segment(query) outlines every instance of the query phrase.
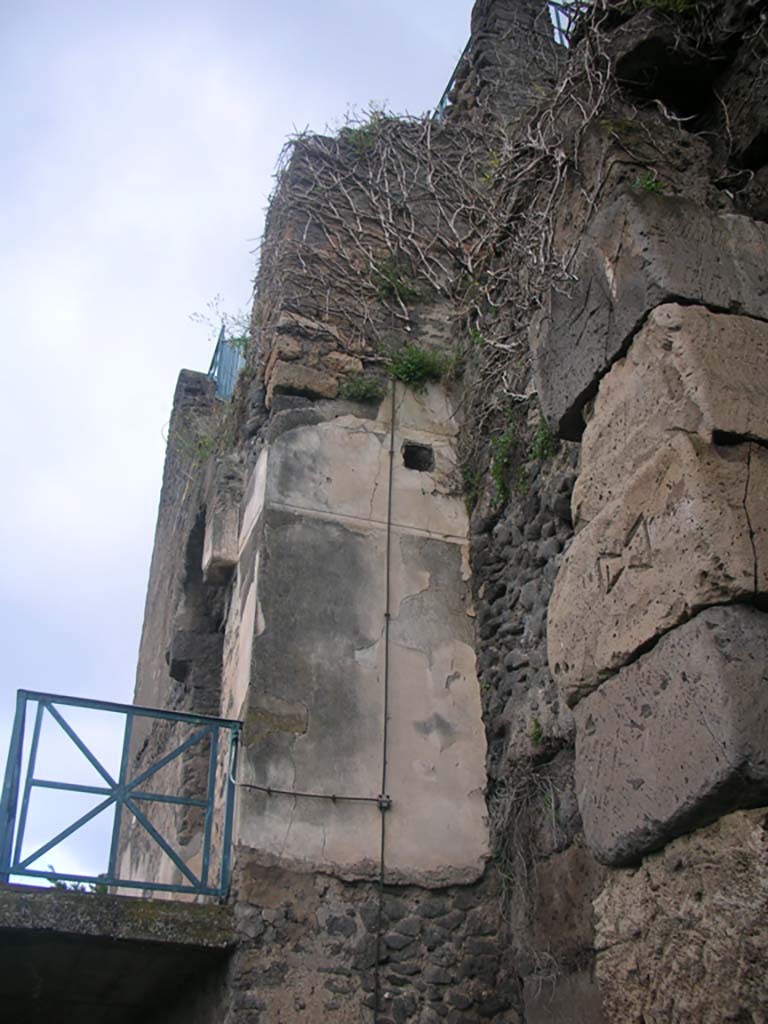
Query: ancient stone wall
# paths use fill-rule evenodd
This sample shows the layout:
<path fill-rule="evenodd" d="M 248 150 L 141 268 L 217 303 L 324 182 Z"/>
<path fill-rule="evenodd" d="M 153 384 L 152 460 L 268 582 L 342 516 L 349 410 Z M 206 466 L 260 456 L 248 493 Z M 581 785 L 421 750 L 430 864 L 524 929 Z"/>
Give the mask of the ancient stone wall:
<path fill-rule="evenodd" d="M 170 561 L 152 574 L 158 604 L 149 606 L 149 680 L 175 638 L 160 591 L 173 578 L 171 606 L 192 580 L 221 612 L 225 646 L 203 692 L 221 694 L 221 712 L 246 721 L 233 889 L 240 939 L 211 1017 L 235 1024 L 296 1020 L 606 1024 L 761 1020 L 765 1002 L 768 709 L 766 693 L 766 348 L 768 344 L 768 236 L 765 225 L 765 25 L 757 5 L 618 2 L 592 5 L 573 29 L 569 54 L 542 40 L 543 4 L 482 0 L 475 7 L 471 44 L 442 126 L 378 115 L 329 139 L 299 139 L 280 181 L 269 220 L 248 365 L 235 397 L 235 448 L 171 497 L 184 525 L 159 528 Z M 452 354 L 425 391 L 392 383 L 399 351 Z M 393 792 L 377 792 L 383 723 L 387 723 Z M 398 680 L 390 707 L 376 689 L 391 653 Z M 172 674 L 137 693 L 174 701 Z M 194 536 L 199 570 L 175 577 Z M 192 669 L 181 679 L 184 700 L 196 704 Z M 398 197 L 397 217 L 382 215 L 381 195 Z M 392 390 L 401 420 L 388 447 Z M 329 799 L 354 792 L 368 798 L 355 805 Z M 382 598 L 391 583 L 397 598 L 391 612 Z M 347 167 L 352 190 L 341 188 L 338 167 Z"/>
<path fill-rule="evenodd" d="M 514 429 L 501 425 L 472 517 L 473 582 L 478 598 L 478 664 L 489 743 L 488 790 L 494 857 L 502 864 L 510 910 L 506 940 L 517 954 L 526 1020 L 551 1022 L 752 1019 L 767 994 L 747 965 L 764 962 L 765 929 L 746 915 L 742 940 L 726 954 L 733 923 L 711 911 L 716 904 L 764 906 L 765 811 L 747 821 L 728 811 L 765 804 L 764 618 L 761 496 L 766 234 L 757 199 L 760 168 L 745 166 L 743 141 L 729 131 L 731 117 L 743 124 L 745 92 L 729 85 L 765 43 L 748 4 L 711 8 L 705 32 L 694 18 L 618 4 L 613 15 L 578 30 L 564 76 L 581 109 L 556 102 L 533 111 L 527 137 L 551 146 L 567 157 L 553 177 L 553 248 L 568 271 L 543 298 L 530 334 L 534 384 L 515 388 L 522 397 L 535 389 L 547 422 L 561 437 L 559 453 L 542 442 L 536 410 L 519 406 Z M 697 970 L 716 951 L 730 963 L 728 982 Z M 640 858 L 671 841 L 668 874 Z M 744 829 L 738 869 L 725 836 Z M 762 107 L 750 123 L 749 138 L 761 137 Z M 498 502 L 499 468 L 506 470 L 507 499 Z M 760 96 L 764 64 L 750 63 Z M 592 69 L 585 78 L 573 72 L 574 58 Z M 696 858 L 709 856 L 705 884 Z M 679 889 L 671 873 L 681 867 Z"/>
<path fill-rule="evenodd" d="M 515 121 L 521 118 L 543 89 L 554 84 L 564 51 L 555 41 L 549 13 L 539 0 L 479 0 L 472 9 L 470 43 L 456 70 L 455 80 L 448 98 L 447 116 L 452 119 L 492 112 L 493 116 Z"/>
<path fill-rule="evenodd" d="M 370 883 L 349 884 L 328 875 L 299 874 L 243 863 L 237 895 L 239 919 L 243 940 L 230 966 L 228 1022 L 332 1019 L 351 1023 L 369 1019 L 403 1022 L 417 1020 L 434 1024 L 440 1020 L 513 1022 L 519 1020 L 520 985 L 496 939 L 501 925 L 498 881 L 491 876 L 472 886 L 448 887 L 435 891 L 405 886 L 387 886 L 383 895 Z"/>
<path fill-rule="evenodd" d="M 221 412 L 212 381 L 202 374 L 182 370 L 177 386 L 168 431 L 168 444 L 137 671 L 135 704 L 203 715 L 219 716 L 223 644 L 223 580 L 227 578 L 225 564 L 227 538 L 225 522 L 240 494 L 232 492 L 233 481 L 226 460 L 210 464 L 213 440 Z M 126 813 L 122 823 L 119 872 L 123 878 L 153 879 L 173 885 L 183 880 L 180 872 L 136 819 Z M 203 820 L 201 808 L 143 803 L 142 808 L 150 821 L 185 863 L 200 867 Z M 147 779 L 142 788 L 147 792 L 205 799 L 209 751 L 207 740 L 197 743 Z M 130 780 L 195 734 L 195 726 L 135 718 L 128 769 Z"/>
<path fill-rule="evenodd" d="M 767 993 L 745 964 L 759 958 L 766 932 L 746 915 L 735 946 L 726 953 L 733 922 L 712 912 L 713 906 L 766 905 L 763 887 L 766 812 L 728 813 L 768 803 L 768 692 L 765 686 L 765 507 L 764 396 L 768 235 L 764 223 L 743 214 L 751 201 L 742 193 L 739 203 L 712 170 L 724 152 L 709 143 L 709 162 L 697 165 L 686 190 L 661 159 L 628 189 L 607 179 L 574 258 L 572 286 L 553 289 L 532 333 L 535 375 L 543 411 L 564 438 L 582 441 L 571 511 L 576 533 L 561 562 L 548 609 L 548 660 L 562 702 L 574 710 L 576 796 L 587 850 L 603 865 L 603 892 L 594 900 L 598 981 L 606 1020 L 756 1020 Z M 719 95 L 717 44 L 753 53 L 755 37 L 743 31 L 747 5 L 731 5 L 702 36 L 691 13 L 688 21 L 645 11 L 607 26 L 606 49 L 612 56 L 624 102 L 656 99 L 664 123 L 688 116 L 701 126 L 729 117 L 728 100 L 719 112 L 707 90 Z M 728 959 L 727 976 L 702 975 L 695 963 Z M 678 86 L 665 74 L 675 55 Z M 744 160 L 732 139 L 731 166 Z M 736 861 L 732 841 L 742 834 Z"/>

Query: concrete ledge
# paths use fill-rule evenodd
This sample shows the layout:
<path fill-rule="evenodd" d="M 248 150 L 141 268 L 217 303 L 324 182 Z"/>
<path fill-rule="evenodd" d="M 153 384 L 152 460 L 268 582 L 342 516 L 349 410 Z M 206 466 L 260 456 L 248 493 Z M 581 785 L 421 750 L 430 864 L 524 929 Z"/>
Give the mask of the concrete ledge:
<path fill-rule="evenodd" d="M 179 1001 L 180 994 L 193 997 L 198 988 L 215 982 L 236 942 L 231 907 L 80 893 L 4 885 L 0 889 L 0 1002 L 4 1018 L 17 1024 L 123 1024 L 166 1019 L 163 1012 Z"/>
<path fill-rule="evenodd" d="M 203 905 L 167 899 L 163 900 L 72 892 L 12 885 L 0 885 L 0 930 L 26 930 L 116 940 L 168 943 L 211 949 L 228 949 L 236 943 L 232 908 L 213 904 Z"/>

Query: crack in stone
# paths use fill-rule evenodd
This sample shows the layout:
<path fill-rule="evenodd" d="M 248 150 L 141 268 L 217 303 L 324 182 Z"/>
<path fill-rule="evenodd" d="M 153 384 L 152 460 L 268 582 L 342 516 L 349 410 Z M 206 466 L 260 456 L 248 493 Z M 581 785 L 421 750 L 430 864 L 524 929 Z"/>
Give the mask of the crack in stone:
<path fill-rule="evenodd" d="M 692 606 L 687 614 L 683 613 L 679 619 L 650 638 L 633 651 L 619 667 L 612 671 L 607 671 L 598 676 L 599 682 L 598 686 L 579 700 L 589 696 L 606 683 L 615 678 L 627 667 L 633 664 L 653 650 L 664 637 L 692 620 L 704 611 L 721 607 L 731 608 L 738 604 L 746 604 L 751 607 L 755 606 L 749 601 L 742 601 L 727 600 Z"/>
<path fill-rule="evenodd" d="M 280 851 L 278 856 L 282 857 L 284 853 L 289 840 L 290 835 L 293 825 L 298 802 L 297 798 L 293 796 L 292 806 L 286 831 L 281 846 Z"/>
<path fill-rule="evenodd" d="M 758 556 L 757 547 L 755 541 L 755 532 L 751 520 L 749 512 L 749 493 L 751 473 L 752 449 L 752 444 L 748 444 L 747 469 L 744 496 L 743 501 L 745 516 L 749 533 L 750 541 L 753 553 L 753 575 L 754 599 L 757 600 L 758 594 Z"/>
<path fill-rule="evenodd" d="M 379 486 L 379 481 L 378 476 L 374 482 L 373 489 L 371 493 L 369 505 L 369 519 L 372 520 L 374 519 L 374 508 L 376 496 Z"/>
<path fill-rule="evenodd" d="M 702 299 L 688 299 L 672 293 L 666 294 L 662 297 L 655 301 L 653 306 L 644 313 L 637 322 L 629 331 L 620 349 L 611 360 L 607 360 L 607 346 L 605 354 L 605 365 L 602 370 L 598 371 L 595 378 L 584 392 L 588 400 L 596 395 L 604 378 L 612 370 L 616 363 L 627 356 L 636 338 L 646 326 L 652 314 L 663 305 L 675 304 L 685 307 L 699 307 L 711 313 L 742 317 L 760 322 L 768 322 L 768 317 L 763 318 L 753 314 L 738 313 L 732 309 L 707 302 Z M 742 440 L 765 445 L 768 448 L 768 443 L 756 438 L 745 438 Z M 684 428 L 670 428 L 675 430 Z"/>

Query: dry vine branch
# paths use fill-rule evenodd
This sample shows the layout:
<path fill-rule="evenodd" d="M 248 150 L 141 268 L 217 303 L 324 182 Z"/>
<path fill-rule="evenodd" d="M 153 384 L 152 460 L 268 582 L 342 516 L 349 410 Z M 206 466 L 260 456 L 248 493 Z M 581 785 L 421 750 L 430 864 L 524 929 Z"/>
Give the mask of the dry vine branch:
<path fill-rule="evenodd" d="M 596 175 L 581 173 L 588 133 L 614 108 L 626 117 L 631 106 L 616 84 L 606 33 L 651 0 L 599 0 L 567 4 L 572 47 L 568 52 L 540 41 L 533 59 L 543 86 L 532 80 L 530 99 L 514 118 L 499 115 L 497 96 L 504 83 L 490 79 L 486 62 L 476 71 L 470 52 L 462 80 L 483 75 L 474 108 L 437 119 L 398 116 L 376 108 L 348 121 L 334 137 L 300 133 L 289 141 L 281 157 L 262 250 L 256 293 L 258 333 L 268 353 L 280 315 L 290 310 L 336 327 L 343 347 L 371 361 L 406 341 L 435 307 L 451 309 L 454 339 L 472 377 L 463 406 L 466 423 L 462 455 L 465 464 L 478 465 L 510 402 L 530 393 L 527 329 L 548 288 L 568 289 L 581 228 L 591 216 L 615 162 Z M 702 13 L 670 20 L 687 48 L 707 45 L 706 15 Z M 581 206 L 567 238 L 558 232 L 558 218 L 569 190 L 578 194 Z M 649 166 L 625 139 L 621 145 L 628 166 Z"/>

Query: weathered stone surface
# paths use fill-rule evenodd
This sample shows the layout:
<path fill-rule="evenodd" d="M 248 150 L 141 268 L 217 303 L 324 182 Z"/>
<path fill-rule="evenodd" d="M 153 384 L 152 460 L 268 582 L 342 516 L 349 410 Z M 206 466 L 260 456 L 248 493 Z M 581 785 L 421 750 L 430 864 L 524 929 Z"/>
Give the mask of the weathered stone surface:
<path fill-rule="evenodd" d="M 600 993 L 590 971 L 584 970 L 574 974 L 562 976 L 529 977 L 524 980 L 525 1024 L 605 1024 Z"/>
<path fill-rule="evenodd" d="M 768 43 L 763 32 L 757 32 L 742 46 L 736 58 L 718 84 L 718 92 L 722 107 L 723 127 L 726 131 L 730 150 L 731 165 L 753 170 L 765 165 L 765 141 L 768 130 L 768 82 L 763 74 L 755 75 L 755 68 L 763 66 L 768 58 Z"/>
<path fill-rule="evenodd" d="M 697 434 L 709 443 L 716 432 L 768 441 L 768 323 L 749 318 L 713 313 L 703 307 L 669 304 L 654 309 L 624 358 L 616 363 L 602 381 L 582 441 L 580 472 L 573 491 L 573 521 L 578 531 L 621 491 L 627 479 L 651 457 L 674 430 Z"/>
<path fill-rule="evenodd" d="M 537 386 L 544 413 L 562 437 L 577 441 L 583 430 L 582 409 L 594 394 L 599 380 L 622 353 L 650 311 L 657 306 L 677 299 L 768 320 L 768 225 L 737 215 L 716 215 L 687 200 L 642 192 L 625 194 L 598 214 L 583 242 L 576 270 L 577 279 L 570 294 L 552 290 L 547 312 L 538 319 L 531 334 Z"/>
<path fill-rule="evenodd" d="M 194 664 L 199 664 L 209 673 L 216 671 L 216 667 L 221 665 L 223 637 L 219 632 L 204 633 L 194 630 L 178 630 L 173 636 L 167 652 L 168 669 L 172 678 L 179 681 L 186 681 Z"/>
<path fill-rule="evenodd" d="M 340 351 L 332 351 L 323 356 L 323 361 L 331 372 L 344 374 L 361 373 L 363 369 L 363 363 L 358 357 L 352 356 Z"/>
<path fill-rule="evenodd" d="M 622 492 L 577 535 L 565 556 L 554 587 L 548 615 L 549 662 L 563 696 L 571 706 L 599 685 L 600 679 L 621 667 L 658 636 L 710 604 L 744 600 L 765 589 L 766 533 L 751 533 L 748 490 L 756 495 L 766 493 L 768 452 L 754 444 L 716 448 L 694 436 L 676 432 L 658 453 L 625 486 Z"/>
<path fill-rule="evenodd" d="M 329 340 L 339 344 L 344 344 L 344 340 L 336 326 L 330 323 L 322 322 L 308 317 L 294 311 L 282 310 L 278 318 L 275 329 L 278 334 L 297 334 L 307 338 L 312 341 Z"/>
<path fill-rule="evenodd" d="M 768 662 L 768 616 L 752 608 L 732 606 L 708 609 L 661 639 L 654 649 L 624 669 L 580 703 L 575 712 L 577 727 L 576 786 L 586 839 L 597 859 L 609 864 L 628 863 L 662 845 L 666 840 L 707 823 L 724 812 L 768 801 L 768 690 L 764 669 Z"/>
<path fill-rule="evenodd" d="M 239 508 L 242 495 L 241 479 L 236 460 L 231 458 L 217 460 L 208 491 L 203 550 L 203 576 L 206 583 L 221 585 L 227 582 L 237 563 L 239 526 Z"/>
<path fill-rule="evenodd" d="M 262 866 L 255 851 L 241 848 L 236 851 L 233 880 L 239 930 L 250 917 L 252 942 L 243 941 L 230 966 L 229 989 L 244 1006 L 260 1000 L 266 1021 L 336 1021 L 354 1024 L 372 1019 L 368 1009 L 372 1007 L 381 897 L 377 881 L 345 883 L 331 876 Z M 439 1020 L 476 1020 L 481 1007 L 486 1011 L 480 1018 L 500 1024 L 513 1024 L 519 995 L 515 965 L 497 938 L 503 928 L 500 880 L 492 869 L 473 887 L 447 888 L 435 893 L 413 887 L 394 888 L 383 898 L 383 947 L 380 978 L 384 1020 L 408 1022 Z M 479 938 L 471 934 L 480 916 L 492 935 Z M 476 1013 L 454 1017 L 473 1006 Z M 328 1008 L 329 992 L 337 1006 Z"/>
<path fill-rule="evenodd" d="M 673 841 L 662 853 L 648 857 L 638 871 L 617 870 L 595 903 L 598 953 L 596 971 L 608 1024 L 720 1024 L 724 1022 L 764 1024 L 768 1000 L 768 812 L 766 808 L 756 811 L 736 812 L 705 829 Z"/>
<path fill-rule="evenodd" d="M 596 862 L 589 850 L 579 845 L 573 845 L 537 864 L 535 887 L 538 897 L 532 924 L 532 939 L 538 953 L 551 956 L 557 963 L 575 962 L 592 952 L 593 942 L 592 901 L 601 889 L 607 870 Z"/>
<path fill-rule="evenodd" d="M 204 374 L 185 370 L 179 374 L 170 424 L 162 489 L 147 594 L 136 681 L 135 702 L 140 705 L 166 707 L 203 714 L 218 714 L 221 674 L 221 643 L 217 625 L 220 588 L 203 583 L 205 475 L 200 462 L 202 443 L 214 434 L 216 410 L 215 383 Z M 122 817 L 119 876 L 175 882 L 178 871 L 133 816 Z M 203 817 L 198 808 L 156 804 L 150 816 L 154 825 L 165 837 L 184 837 L 183 855 L 191 865 L 202 838 Z M 152 783 L 169 793 L 205 794 L 202 778 L 207 757 L 202 745 L 195 745 L 155 774 Z M 148 766 L 156 755 L 168 752 L 169 737 L 177 734 L 149 718 L 136 718 L 131 736 L 130 769 L 134 775 Z"/>
<path fill-rule="evenodd" d="M 281 335 L 276 338 L 269 353 L 265 368 L 265 377 L 269 377 L 275 364 L 278 360 L 285 361 L 291 361 L 299 359 L 302 355 L 304 348 L 301 339 L 291 336 Z"/>
<path fill-rule="evenodd" d="M 655 82 L 654 71 L 676 56 L 680 64 L 679 46 L 675 49 L 679 38 L 675 24 L 660 11 L 652 8 L 643 10 L 616 27 L 608 36 L 607 47 L 615 66 L 617 77 L 628 90 L 636 89 L 641 92 L 643 83 Z"/>
<path fill-rule="evenodd" d="M 386 522 L 388 511 L 388 488 L 389 402 L 384 402 L 377 420 L 364 420 L 358 416 L 340 416 L 326 422 L 287 429 L 270 445 L 267 498 L 272 504 L 292 508 L 309 505 L 315 513 L 327 515 L 341 515 L 350 520 Z M 467 528 L 465 508 L 457 498 L 452 478 L 456 471 L 455 445 L 442 423 L 433 430 L 433 412 L 427 408 L 429 396 L 424 395 L 421 425 L 410 422 L 405 396 L 397 411 L 395 441 L 397 471 L 392 480 L 392 519 L 395 524 L 423 529 L 447 537 L 464 538 Z M 431 451 L 433 465 L 424 471 L 407 468 L 405 459 L 406 447 L 409 443 L 421 446 Z"/>
<path fill-rule="evenodd" d="M 338 380 L 331 374 L 316 370 L 300 363 L 288 362 L 278 359 L 275 363 L 268 379 L 266 401 L 267 408 L 271 408 L 273 397 L 278 394 L 298 394 L 313 398 L 334 399 L 338 393 Z"/>

